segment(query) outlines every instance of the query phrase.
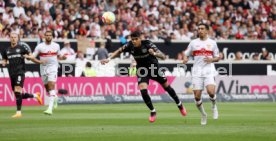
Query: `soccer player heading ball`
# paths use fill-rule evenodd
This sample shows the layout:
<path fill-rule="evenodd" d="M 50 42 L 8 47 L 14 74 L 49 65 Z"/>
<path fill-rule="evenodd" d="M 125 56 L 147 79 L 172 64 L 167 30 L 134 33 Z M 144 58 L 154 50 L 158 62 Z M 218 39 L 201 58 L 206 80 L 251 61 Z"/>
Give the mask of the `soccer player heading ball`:
<path fill-rule="evenodd" d="M 123 52 L 129 52 L 133 56 L 137 63 L 137 71 L 138 83 L 141 94 L 144 101 L 148 108 L 151 110 L 149 120 L 150 122 L 154 122 L 156 118 L 156 111 L 153 105 L 150 97 L 147 90 L 149 84 L 149 80 L 151 79 L 156 81 L 162 85 L 162 86 L 169 94 L 176 103 L 182 115 L 185 116 L 187 113 L 185 108 L 182 104 L 182 103 L 179 99 L 174 90 L 169 84 L 166 77 L 165 77 L 163 72 L 159 70 L 159 65 L 157 57 L 158 58 L 165 59 L 165 55 L 157 48 L 155 44 L 148 40 L 142 40 L 140 36 L 140 31 L 136 31 L 131 34 L 131 41 L 130 41 L 126 44 L 117 50 L 107 59 L 101 60 L 101 63 L 104 64 L 108 63 L 109 61 L 117 56 Z"/>
<path fill-rule="evenodd" d="M 189 60 L 188 56 L 192 56 L 194 59 L 194 63 L 192 72 L 192 76 L 193 90 L 195 98 L 196 105 L 202 115 L 201 120 L 201 124 L 206 126 L 207 122 L 207 115 L 202 104 L 201 95 L 201 94 L 205 86 L 212 102 L 212 106 L 213 116 L 214 119 L 218 119 L 218 112 L 216 103 L 215 86 L 216 86 L 214 78 L 217 73 L 214 66 L 213 62 L 218 62 L 219 60 L 219 51 L 216 42 L 208 37 L 208 33 L 209 27 L 207 24 L 202 23 L 198 25 L 198 30 L 199 38 L 192 40 L 185 51 L 185 53 L 183 63 L 186 64 Z"/>

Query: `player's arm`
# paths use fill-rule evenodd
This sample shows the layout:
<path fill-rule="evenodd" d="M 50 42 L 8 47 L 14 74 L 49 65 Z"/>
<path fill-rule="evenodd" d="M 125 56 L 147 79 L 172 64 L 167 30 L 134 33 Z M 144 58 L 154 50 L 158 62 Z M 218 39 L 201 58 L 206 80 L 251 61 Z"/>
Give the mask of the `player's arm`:
<path fill-rule="evenodd" d="M 120 49 L 118 49 L 114 52 L 112 54 L 109 58 L 101 60 L 102 61 L 100 61 L 102 65 L 103 63 L 103 65 L 107 63 L 112 59 L 120 55 L 123 51 L 123 49 L 122 48 L 124 47 L 118 48 Z"/>
<path fill-rule="evenodd" d="M 167 59 L 166 58 L 165 54 L 158 49 L 156 45 L 151 42 L 149 42 L 149 49 L 148 50 L 149 54 L 153 55 L 154 56 L 163 60 Z"/>
<path fill-rule="evenodd" d="M 58 59 L 61 60 L 66 60 L 68 58 L 64 55 L 58 55 Z"/>
<path fill-rule="evenodd" d="M 57 49 L 58 47 L 57 54 L 58 54 L 57 57 L 59 60 L 66 60 L 68 58 L 64 55 L 63 55 L 60 49 L 60 48 L 59 44 L 58 46 Z"/>
<path fill-rule="evenodd" d="M 114 52 L 113 52 L 109 58 L 101 60 L 102 61 L 100 61 L 102 65 L 103 63 L 103 65 L 107 63 L 112 59 L 118 56 L 123 52 L 129 52 L 130 50 L 129 43 L 127 43 L 127 44 L 121 47 Z"/>
<path fill-rule="evenodd" d="M 3 51 L 2 58 L 2 65 L 3 67 L 7 65 L 8 58 L 7 57 L 6 50 L 4 53 Z"/>
<path fill-rule="evenodd" d="M 163 53 L 158 49 L 156 50 L 151 48 L 148 50 L 150 54 L 154 56 L 163 60 L 167 59 L 166 58 L 165 54 Z"/>
<path fill-rule="evenodd" d="M 193 55 L 192 54 L 192 41 L 188 46 L 184 52 L 183 59 L 183 64 L 186 64 L 189 60 L 189 56 Z"/>
<path fill-rule="evenodd" d="M 47 62 L 44 60 L 39 60 L 31 53 L 27 54 L 26 54 L 23 56 L 27 59 L 28 59 L 37 64 L 44 64 Z"/>

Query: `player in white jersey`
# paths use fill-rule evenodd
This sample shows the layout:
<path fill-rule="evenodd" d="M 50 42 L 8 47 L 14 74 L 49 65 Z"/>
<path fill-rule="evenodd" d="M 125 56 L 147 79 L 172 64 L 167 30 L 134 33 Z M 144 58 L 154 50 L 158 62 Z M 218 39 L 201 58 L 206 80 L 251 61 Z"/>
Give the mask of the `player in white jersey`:
<path fill-rule="evenodd" d="M 60 45 L 52 41 L 53 35 L 52 31 L 48 30 L 45 33 L 45 42 L 38 44 L 33 53 L 33 55 L 28 57 L 30 59 L 34 62 L 36 63 L 40 62 L 35 58 L 38 56 L 40 57 L 40 60 L 44 62 L 40 66 L 40 71 L 42 78 L 44 84 L 46 89 L 50 96 L 50 99 L 48 109 L 43 113 L 50 115 L 52 115 L 53 106 L 55 109 L 57 106 L 57 94 L 55 88 L 55 84 L 57 80 L 58 66 L 58 59 L 63 60 L 67 58 L 65 56 L 61 56 L 60 51 Z"/>
<path fill-rule="evenodd" d="M 218 112 L 216 103 L 215 86 L 216 86 L 214 77 L 218 74 L 217 73 L 214 65 L 213 62 L 218 62 L 219 60 L 219 51 L 216 42 L 208 37 L 208 33 L 209 27 L 207 24 L 200 23 L 198 27 L 199 38 L 195 39 L 191 41 L 188 47 L 185 51 L 183 62 L 185 64 L 189 61 L 189 56 L 193 57 L 194 61 L 194 64 L 192 70 L 192 78 L 193 90 L 195 98 L 196 105 L 202 115 L 201 120 L 201 124 L 206 126 L 207 122 L 207 115 L 202 104 L 201 95 L 201 94 L 205 86 L 212 102 L 212 106 L 213 116 L 214 119 L 218 119 Z"/>

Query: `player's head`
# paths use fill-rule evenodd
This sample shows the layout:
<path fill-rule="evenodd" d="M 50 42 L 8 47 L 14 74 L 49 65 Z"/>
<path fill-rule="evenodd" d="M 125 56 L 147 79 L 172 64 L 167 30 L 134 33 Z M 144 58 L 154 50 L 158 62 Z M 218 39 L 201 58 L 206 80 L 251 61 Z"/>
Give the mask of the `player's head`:
<path fill-rule="evenodd" d="M 45 33 L 45 36 L 44 34 L 46 42 L 48 42 L 48 43 L 52 41 L 53 36 L 53 32 L 51 30 L 47 30 Z"/>
<path fill-rule="evenodd" d="M 10 41 L 12 45 L 13 43 L 13 45 L 18 43 L 19 39 L 19 34 L 12 32 L 10 35 Z"/>
<path fill-rule="evenodd" d="M 204 23 L 200 23 L 198 26 L 198 33 L 200 38 L 203 38 L 207 37 L 209 29 L 209 26 L 208 25 Z"/>
<path fill-rule="evenodd" d="M 139 31 L 135 31 L 131 33 L 131 40 L 134 46 L 136 47 L 140 47 L 141 45 L 141 40 L 140 36 L 141 38 L 141 33 Z"/>

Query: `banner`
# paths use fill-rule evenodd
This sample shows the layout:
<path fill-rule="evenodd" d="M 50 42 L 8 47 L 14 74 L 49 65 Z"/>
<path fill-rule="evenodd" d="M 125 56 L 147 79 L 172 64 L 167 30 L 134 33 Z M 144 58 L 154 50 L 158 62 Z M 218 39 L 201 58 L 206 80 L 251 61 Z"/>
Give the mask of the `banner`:
<path fill-rule="evenodd" d="M 10 80 L 9 78 L 0 78 L 0 106 L 12 106 L 16 105 L 16 99 L 11 87 Z M 42 82 L 41 78 L 25 78 L 23 92 L 26 92 L 32 94 L 39 92 L 41 93 L 41 97 L 44 102 L 44 97 L 46 93 L 44 86 Z M 35 105 L 39 105 L 39 104 L 35 98 L 30 98 L 32 99 L 23 99 L 23 103 L 22 105 L 26 106 Z"/>
<path fill-rule="evenodd" d="M 56 89 L 66 89 L 69 93 L 64 95 L 59 95 L 59 103 L 64 104 L 93 103 L 120 103 L 143 102 L 138 86 L 136 77 L 89 77 L 91 78 L 83 77 L 59 77 L 57 82 Z M 234 76 L 232 77 L 216 77 L 216 88 L 217 100 L 220 102 L 233 102 L 262 101 L 268 101 L 275 102 L 276 96 L 276 76 Z M 190 77 L 168 77 L 169 82 L 176 92 L 181 100 L 185 102 L 194 102 L 194 98 L 191 79 Z M 9 78 L 0 78 L 0 106 L 10 106 L 15 105 L 15 98 L 10 86 Z M 173 102 L 170 96 L 164 90 L 161 85 L 154 81 L 150 81 L 148 90 L 153 102 Z M 30 93 L 41 92 L 45 105 L 49 102 L 44 87 L 40 78 L 25 78 L 24 91 Z M 35 99 L 29 99 L 24 101 L 24 105 L 39 105 Z M 203 101 L 209 101 L 209 97 L 204 89 L 202 97 Z"/>

